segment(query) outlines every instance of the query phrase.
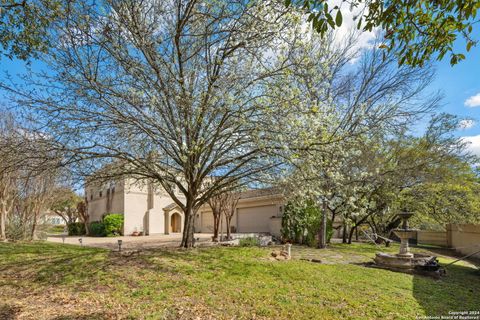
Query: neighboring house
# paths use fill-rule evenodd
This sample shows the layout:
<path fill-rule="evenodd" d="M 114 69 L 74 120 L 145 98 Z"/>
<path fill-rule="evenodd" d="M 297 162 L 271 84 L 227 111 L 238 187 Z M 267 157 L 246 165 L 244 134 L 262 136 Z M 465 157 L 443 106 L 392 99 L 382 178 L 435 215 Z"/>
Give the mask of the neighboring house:
<path fill-rule="evenodd" d="M 52 212 L 48 211 L 41 216 L 41 223 L 45 224 L 56 225 L 65 225 L 65 221 L 58 215 Z"/>
<path fill-rule="evenodd" d="M 119 213 L 124 214 L 124 235 L 130 235 L 135 231 L 142 232 L 146 235 L 153 234 L 166 234 L 182 232 L 184 219 L 184 214 L 179 207 L 163 189 L 155 189 L 150 185 L 135 184 L 133 180 L 126 179 L 105 185 L 87 185 L 85 192 L 87 198 L 89 217 L 90 221 L 99 221 L 106 213 Z M 251 190 L 241 193 L 235 214 L 232 219 L 232 231 L 242 233 L 263 232 L 280 235 L 281 220 L 284 206 L 284 200 L 281 194 L 275 192 L 271 188 L 261 190 Z M 213 233 L 213 216 L 209 205 L 204 205 L 198 210 L 195 225 L 195 233 Z M 177 196 L 182 199 L 181 193 Z"/>

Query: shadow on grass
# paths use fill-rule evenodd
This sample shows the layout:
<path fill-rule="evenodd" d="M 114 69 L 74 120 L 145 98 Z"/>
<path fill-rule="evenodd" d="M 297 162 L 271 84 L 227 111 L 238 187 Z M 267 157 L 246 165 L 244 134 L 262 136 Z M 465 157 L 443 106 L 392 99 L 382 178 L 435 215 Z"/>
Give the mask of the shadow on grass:
<path fill-rule="evenodd" d="M 451 316 L 450 312 L 473 311 L 480 312 L 480 270 L 472 265 L 467 265 L 459 262 L 446 266 L 446 276 L 443 276 L 439 279 L 424 275 L 412 274 L 412 292 L 413 296 L 423 310 L 426 316 L 442 318 L 440 316 Z M 452 250 L 438 247 L 424 246 L 414 246 L 415 252 L 425 252 L 434 255 L 442 255 L 441 260 L 445 259 L 449 262 L 453 261 L 458 255 Z M 365 263 L 361 262 L 357 263 L 354 262 L 350 264 L 368 267 L 374 267 L 373 262 L 369 262 Z M 373 254 L 375 247 L 365 247 L 361 250 L 365 253 L 369 251 Z M 475 261 L 469 260 L 470 263 L 479 265 Z M 343 248 L 336 248 L 340 250 L 350 250 Z M 440 265 L 447 265 L 441 261 Z M 399 271 L 389 271 L 392 272 L 401 272 Z"/>
<path fill-rule="evenodd" d="M 103 250 L 56 245 L 41 243 L 19 243 L 17 244 L 9 244 L 0 246 L 0 253 L 4 258 L 0 263 L 0 275 L 3 275 L 5 279 L 16 280 L 28 280 L 43 284 L 52 284 L 67 283 L 82 280 L 86 280 L 94 276 L 105 268 L 107 264 L 107 251 Z"/>
<path fill-rule="evenodd" d="M 17 315 L 19 312 L 19 308 L 15 306 L 4 304 L 0 304 L 0 319 L 5 320 L 12 320 L 16 319 Z"/>
<path fill-rule="evenodd" d="M 150 270 L 158 273 L 173 274 L 188 274 L 193 273 L 200 269 L 209 270 L 224 270 L 229 271 L 233 274 L 240 274 L 245 275 L 249 269 L 249 264 L 254 268 L 255 262 L 244 258 L 243 254 L 223 248 L 216 250 L 205 248 L 192 250 L 156 249 L 150 249 L 144 250 L 140 253 L 129 256 L 125 256 L 118 253 L 102 249 L 36 242 L 37 243 L 28 243 L 8 244 L 0 246 L 0 255 L 6 258 L 0 261 L 0 276 L 12 283 L 18 280 L 28 280 L 40 285 L 64 285 L 73 283 L 77 285 L 88 284 L 103 276 L 107 276 L 111 270 L 127 270 L 132 273 L 138 270 Z"/>
<path fill-rule="evenodd" d="M 64 316 L 60 316 L 52 318 L 52 320 L 101 320 L 112 319 L 112 315 L 107 315 L 109 314 L 94 312 L 96 313 L 81 314 Z"/>
<path fill-rule="evenodd" d="M 480 270 L 466 266 L 453 264 L 447 267 L 447 275 L 439 280 L 437 280 L 422 276 L 413 276 L 413 295 L 425 312 L 426 316 L 448 316 L 450 311 L 480 311 Z"/>
<path fill-rule="evenodd" d="M 190 273 L 200 269 L 204 271 L 221 270 L 227 272 L 231 275 L 241 275 L 245 276 L 257 269 L 256 268 L 258 262 L 255 258 L 267 256 L 264 250 L 260 249 L 256 252 L 252 253 L 252 248 L 225 248 L 219 247 L 217 248 L 200 248 L 192 250 L 172 249 L 157 249 L 145 250 L 141 257 L 148 269 L 159 270 L 174 273 Z M 169 259 L 173 263 L 168 263 Z"/>

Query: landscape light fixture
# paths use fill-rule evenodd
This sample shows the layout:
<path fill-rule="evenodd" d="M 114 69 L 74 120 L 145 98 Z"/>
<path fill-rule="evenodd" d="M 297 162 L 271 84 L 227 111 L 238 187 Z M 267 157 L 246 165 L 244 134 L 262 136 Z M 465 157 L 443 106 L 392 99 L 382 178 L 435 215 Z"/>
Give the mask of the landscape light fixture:
<path fill-rule="evenodd" d="M 119 253 L 121 251 L 122 241 L 120 238 L 117 242 L 118 242 L 118 247 Z"/>
<path fill-rule="evenodd" d="M 79 238 L 78 240 L 81 246 L 83 247 L 83 242 L 82 238 Z"/>

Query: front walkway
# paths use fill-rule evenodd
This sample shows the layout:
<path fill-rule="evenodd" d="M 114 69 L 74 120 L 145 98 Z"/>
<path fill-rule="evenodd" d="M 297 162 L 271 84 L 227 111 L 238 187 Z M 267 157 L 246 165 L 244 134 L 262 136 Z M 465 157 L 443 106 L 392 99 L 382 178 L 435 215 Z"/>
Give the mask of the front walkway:
<path fill-rule="evenodd" d="M 118 240 L 122 239 L 122 250 L 136 250 L 163 247 L 176 247 L 180 246 L 182 235 L 180 234 L 172 234 L 166 235 L 160 234 L 158 235 L 140 236 L 100 237 L 74 236 L 51 235 L 47 237 L 47 241 L 51 242 L 71 244 L 76 245 L 80 245 L 79 239 L 82 239 L 82 245 L 92 247 L 96 247 L 117 250 L 118 248 Z M 212 234 L 198 233 L 200 234 L 195 234 L 196 243 L 206 244 L 211 243 Z"/>

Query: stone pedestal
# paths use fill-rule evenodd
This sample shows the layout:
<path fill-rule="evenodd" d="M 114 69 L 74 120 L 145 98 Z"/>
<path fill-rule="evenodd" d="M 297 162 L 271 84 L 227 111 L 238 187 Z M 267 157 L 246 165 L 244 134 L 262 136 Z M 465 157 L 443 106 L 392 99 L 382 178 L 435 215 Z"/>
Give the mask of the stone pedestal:
<path fill-rule="evenodd" d="M 414 231 L 399 229 L 395 230 L 394 231 L 394 232 L 400 239 L 401 240 L 399 252 L 396 256 L 409 258 L 413 257 L 413 255 L 409 250 L 409 238 L 413 237 L 414 235 Z"/>
<path fill-rule="evenodd" d="M 401 240 L 399 252 L 397 255 L 397 256 L 404 257 L 413 257 L 413 254 L 409 252 L 409 239 L 407 238 L 401 238 Z"/>

